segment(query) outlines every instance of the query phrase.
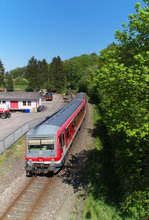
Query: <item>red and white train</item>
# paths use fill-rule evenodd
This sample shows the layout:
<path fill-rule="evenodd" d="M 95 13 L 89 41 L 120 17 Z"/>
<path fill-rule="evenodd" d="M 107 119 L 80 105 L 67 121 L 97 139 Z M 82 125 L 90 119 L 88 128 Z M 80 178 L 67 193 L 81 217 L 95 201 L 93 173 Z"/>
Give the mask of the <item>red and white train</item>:
<path fill-rule="evenodd" d="M 29 176 L 33 174 L 46 174 L 50 172 L 57 173 L 63 165 L 67 157 L 68 151 L 85 117 L 86 113 L 86 93 L 78 93 L 74 99 L 70 103 L 65 106 L 54 115 L 45 121 L 41 124 L 28 131 L 26 135 L 25 159 L 26 163 L 25 170 L 26 168 L 26 174 Z"/>

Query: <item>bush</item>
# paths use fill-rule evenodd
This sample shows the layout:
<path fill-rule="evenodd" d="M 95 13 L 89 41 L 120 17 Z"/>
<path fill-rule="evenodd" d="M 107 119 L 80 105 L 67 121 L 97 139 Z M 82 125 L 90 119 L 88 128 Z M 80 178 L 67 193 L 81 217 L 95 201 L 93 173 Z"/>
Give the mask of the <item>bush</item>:
<path fill-rule="evenodd" d="M 127 196 L 124 203 L 122 203 L 122 209 L 126 217 L 129 213 L 130 218 L 135 220 L 138 219 L 149 219 L 149 206 L 148 208 L 149 200 L 149 193 L 147 192 L 140 191 L 136 191 Z"/>
<path fill-rule="evenodd" d="M 19 77 L 18 77 L 14 80 L 14 84 L 17 85 L 27 85 L 27 80 L 23 78 Z"/>
<path fill-rule="evenodd" d="M 87 79 L 83 77 L 83 78 L 80 79 L 78 83 L 78 92 L 84 92 L 88 93 L 88 84 Z"/>

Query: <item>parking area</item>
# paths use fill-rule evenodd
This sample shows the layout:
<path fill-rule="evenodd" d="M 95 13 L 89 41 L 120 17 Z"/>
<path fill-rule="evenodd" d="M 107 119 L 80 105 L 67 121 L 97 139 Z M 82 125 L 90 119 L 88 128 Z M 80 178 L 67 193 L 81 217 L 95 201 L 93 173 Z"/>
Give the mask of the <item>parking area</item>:
<path fill-rule="evenodd" d="M 51 115 L 57 111 L 67 103 L 64 103 L 62 96 L 59 94 L 54 94 L 53 97 L 53 101 L 42 101 L 42 106 L 43 104 L 44 108 L 41 112 L 31 113 L 26 113 L 17 111 L 11 113 L 11 117 L 10 118 L 2 119 L 0 117 L 0 141 L 18 128 L 22 125 L 29 121 L 39 118 L 45 117 Z"/>

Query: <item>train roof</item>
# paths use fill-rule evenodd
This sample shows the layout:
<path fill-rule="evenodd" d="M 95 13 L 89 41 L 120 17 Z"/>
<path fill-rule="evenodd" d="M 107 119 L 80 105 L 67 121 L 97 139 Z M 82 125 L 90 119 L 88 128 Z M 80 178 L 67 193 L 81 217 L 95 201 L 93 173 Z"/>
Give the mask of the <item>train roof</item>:
<path fill-rule="evenodd" d="M 73 113 L 80 105 L 82 102 L 82 100 L 74 100 L 65 106 L 60 110 L 52 117 L 45 121 L 44 124 L 54 125 L 60 127 L 62 126 Z"/>
<path fill-rule="evenodd" d="M 76 99 L 74 100 L 65 106 L 61 109 L 54 115 L 42 123 L 43 124 L 38 125 L 34 128 L 27 132 L 27 135 L 46 135 L 50 133 L 52 134 L 56 133 L 56 132 L 67 120 L 75 111 L 81 104 L 83 101 L 84 100 L 80 100 Z"/>
<path fill-rule="evenodd" d="M 75 96 L 73 100 L 77 100 L 76 99 L 80 100 L 84 100 L 86 94 L 82 92 L 81 93 L 77 93 L 77 95 Z"/>
<path fill-rule="evenodd" d="M 40 136 L 38 137 L 43 136 L 48 136 L 54 134 L 56 134 L 58 129 L 60 128 L 56 126 L 51 126 L 43 124 L 39 124 L 41 125 L 38 125 L 31 129 L 27 132 L 27 136 L 32 136 L 36 137 L 34 136 Z"/>

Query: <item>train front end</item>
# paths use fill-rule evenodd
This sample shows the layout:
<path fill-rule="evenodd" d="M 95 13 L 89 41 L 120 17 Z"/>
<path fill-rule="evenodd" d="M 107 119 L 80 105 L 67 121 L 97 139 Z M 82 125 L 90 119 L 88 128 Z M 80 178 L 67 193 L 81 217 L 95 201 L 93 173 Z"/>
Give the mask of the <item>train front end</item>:
<path fill-rule="evenodd" d="M 35 174 L 46 174 L 50 172 L 54 172 L 53 173 L 57 172 L 58 167 L 57 162 L 59 159 L 57 155 L 57 143 L 56 132 L 52 134 L 43 134 L 45 129 L 48 130 L 47 126 L 39 126 L 39 128 L 35 128 L 30 130 L 26 135 L 26 139 L 25 156 L 25 168 L 27 176 L 29 176 Z"/>

